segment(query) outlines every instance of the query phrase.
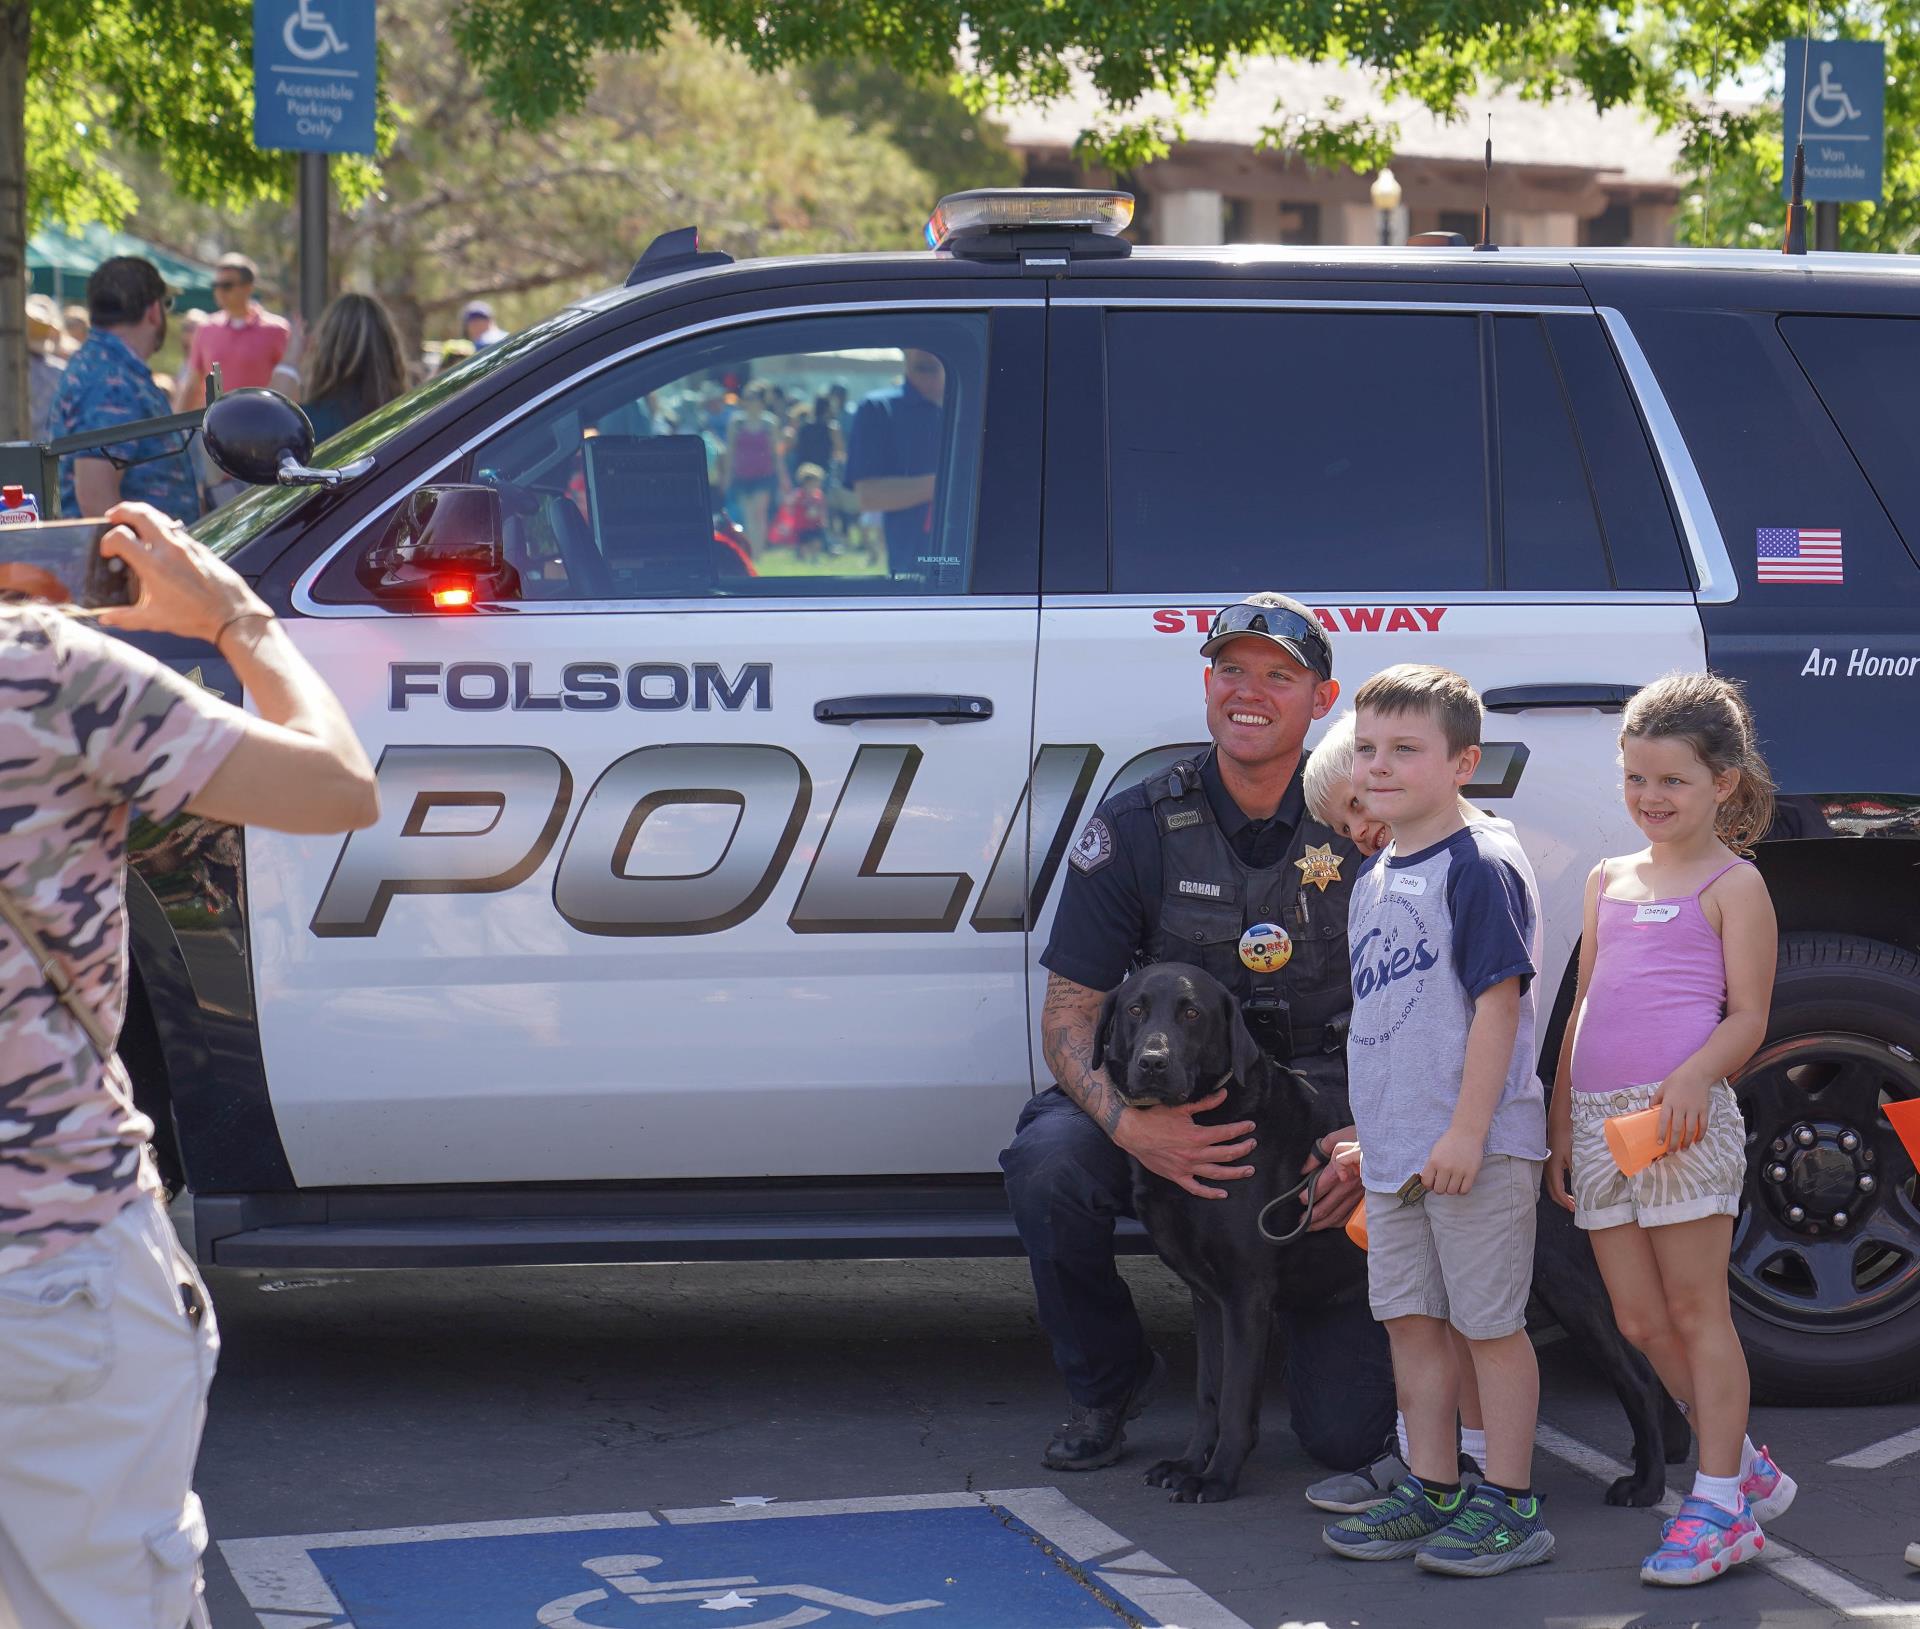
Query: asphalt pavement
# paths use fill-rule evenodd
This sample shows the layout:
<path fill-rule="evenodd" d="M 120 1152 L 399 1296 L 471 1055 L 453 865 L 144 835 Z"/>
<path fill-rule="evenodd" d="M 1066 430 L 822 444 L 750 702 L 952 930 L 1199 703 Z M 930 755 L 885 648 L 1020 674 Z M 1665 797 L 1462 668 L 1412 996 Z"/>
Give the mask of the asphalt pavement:
<path fill-rule="evenodd" d="M 1754 1429 L 1803 1485 L 1762 1563 L 1685 1593 L 1641 1586 L 1636 1563 L 1657 1537 L 1657 1514 L 1606 1508 L 1600 1491 L 1630 1439 L 1617 1405 L 1564 1339 L 1542 1345 L 1545 1426 L 1535 1472 L 1559 1545 L 1552 1563 L 1489 1581 L 1438 1580 L 1405 1564 L 1354 1565 L 1325 1552 L 1302 1489 L 1319 1473 L 1293 1443 L 1277 1393 L 1239 1498 L 1225 1506 L 1176 1506 L 1141 1480 L 1145 1465 L 1182 1448 L 1191 1412 L 1192 1353 L 1186 1295 L 1155 1260 L 1125 1264 L 1151 1331 L 1174 1365 L 1173 1383 L 1130 1431 L 1127 1457 L 1104 1472 L 1065 1476 L 1043 1470 L 1038 1453 L 1062 1410 L 1020 1261 L 731 1264 L 283 1276 L 212 1272 L 225 1347 L 198 1479 L 215 1540 L 207 1574 L 216 1629 L 629 1629 L 750 1629 L 900 1618 L 917 1629 L 1083 1629 L 1116 1624 L 1199 1629 L 1541 1624 L 1566 1629 L 1680 1624 L 1793 1626 L 1920 1622 L 1920 1576 L 1902 1558 L 1920 1531 L 1920 1408 L 1760 1410 Z"/>

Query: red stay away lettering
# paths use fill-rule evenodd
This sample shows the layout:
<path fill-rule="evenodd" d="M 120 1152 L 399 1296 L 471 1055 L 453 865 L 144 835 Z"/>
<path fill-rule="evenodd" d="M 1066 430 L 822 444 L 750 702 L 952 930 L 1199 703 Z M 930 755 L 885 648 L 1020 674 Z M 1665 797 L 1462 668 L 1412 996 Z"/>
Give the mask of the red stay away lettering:
<path fill-rule="evenodd" d="M 1331 633 L 1438 632 L 1448 607 L 1400 606 L 1313 607 L 1316 618 Z M 1174 634 L 1191 631 L 1205 636 L 1219 608 L 1162 608 L 1152 612 L 1152 623 L 1156 632 Z"/>

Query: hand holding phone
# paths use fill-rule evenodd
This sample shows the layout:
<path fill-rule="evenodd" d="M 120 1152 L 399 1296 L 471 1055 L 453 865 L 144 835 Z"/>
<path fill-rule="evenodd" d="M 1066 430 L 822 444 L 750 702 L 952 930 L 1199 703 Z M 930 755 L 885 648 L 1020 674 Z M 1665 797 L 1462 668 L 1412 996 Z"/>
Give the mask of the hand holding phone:
<path fill-rule="evenodd" d="M 88 609 L 132 605 L 139 597 L 139 584 L 125 560 L 101 554 L 101 542 L 114 523 L 101 519 L 81 519 L 0 526 L 0 591 Z"/>

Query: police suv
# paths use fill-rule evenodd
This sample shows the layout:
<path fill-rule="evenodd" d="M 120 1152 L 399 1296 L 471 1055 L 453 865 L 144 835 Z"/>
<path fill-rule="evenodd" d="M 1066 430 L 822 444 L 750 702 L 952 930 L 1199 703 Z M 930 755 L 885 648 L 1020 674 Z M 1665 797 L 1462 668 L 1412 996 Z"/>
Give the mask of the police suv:
<path fill-rule="evenodd" d="M 1203 736 L 1199 642 L 1218 606 L 1263 587 L 1304 597 L 1327 625 L 1346 686 L 1399 659 L 1444 663 L 1471 677 L 1491 714 L 1479 799 L 1517 823 L 1546 896 L 1550 1059 L 1570 1002 L 1582 883 L 1595 858 L 1637 844 L 1617 794 L 1617 715 L 1634 688 L 1671 669 L 1709 667 L 1745 681 L 1784 794 L 1782 819 L 1759 853 L 1784 934 L 1770 1035 L 1737 1084 L 1749 1123 L 1748 1201 L 1733 1246 L 1733 1292 L 1757 1381 L 1774 1397 L 1887 1397 L 1920 1379 L 1920 1201 L 1883 1103 L 1920 1096 L 1920 480 L 1910 386 L 1920 375 L 1920 268 L 1874 256 L 1511 249 L 1128 248 L 1125 195 L 1012 193 L 948 199 L 930 227 L 933 252 L 734 262 L 675 233 L 651 248 L 622 288 L 582 301 L 379 410 L 282 475 L 204 521 L 198 534 L 253 581 L 342 699 L 379 769 L 381 821 L 344 839 L 232 831 L 187 819 L 137 836 L 129 1064 L 190 1191 L 203 1262 L 281 1268 L 1016 1251 L 995 1159 L 1043 1065 L 1038 962 L 1068 852 L 1098 799 L 1191 751 Z M 788 515 L 800 463 L 826 461 L 811 522 Z M 236 681 L 202 646 L 166 653 L 229 696 Z"/>

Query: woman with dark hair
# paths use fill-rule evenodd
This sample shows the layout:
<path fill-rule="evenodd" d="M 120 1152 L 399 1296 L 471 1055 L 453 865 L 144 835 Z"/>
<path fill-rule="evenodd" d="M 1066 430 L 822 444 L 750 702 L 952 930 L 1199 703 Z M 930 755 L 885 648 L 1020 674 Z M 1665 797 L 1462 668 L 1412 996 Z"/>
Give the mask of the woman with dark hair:
<path fill-rule="evenodd" d="M 303 406 L 314 430 L 316 442 L 323 441 L 404 392 L 407 380 L 401 345 L 392 320 L 377 298 L 349 292 L 338 297 L 326 308 L 306 348 L 302 372 Z"/>

